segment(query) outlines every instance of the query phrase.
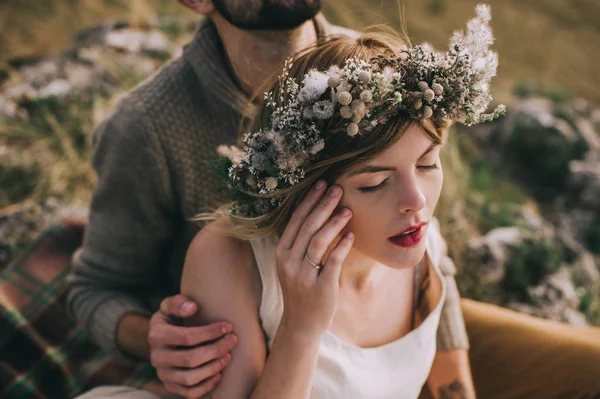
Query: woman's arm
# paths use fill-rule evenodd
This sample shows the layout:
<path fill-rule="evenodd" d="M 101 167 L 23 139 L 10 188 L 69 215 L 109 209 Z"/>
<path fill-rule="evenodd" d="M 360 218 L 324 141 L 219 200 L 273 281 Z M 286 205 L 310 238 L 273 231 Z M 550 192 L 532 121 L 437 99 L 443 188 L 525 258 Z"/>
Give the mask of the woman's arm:
<path fill-rule="evenodd" d="M 471 374 L 467 350 L 462 349 L 445 351 L 437 351 L 429 377 L 427 381 L 427 385 L 434 399 L 475 399 L 476 396 Z"/>
<path fill-rule="evenodd" d="M 319 338 L 301 334 L 283 320 L 274 339 L 268 361 L 266 361 L 266 342 L 259 320 L 259 312 L 261 289 L 257 283 L 260 279 L 254 266 L 254 259 L 250 244 L 203 229 L 193 241 L 188 252 L 182 276 L 181 292 L 198 303 L 200 310 L 191 323 L 197 325 L 226 319 L 233 325 L 234 333 L 238 338 L 238 343 L 231 351 L 231 361 L 223 371 L 221 380 L 210 394 L 215 399 L 270 398 L 279 397 L 294 398 L 307 397 L 310 391 L 312 376 L 317 360 Z M 187 397 L 193 397 L 194 387 L 187 391 L 193 394 Z"/>

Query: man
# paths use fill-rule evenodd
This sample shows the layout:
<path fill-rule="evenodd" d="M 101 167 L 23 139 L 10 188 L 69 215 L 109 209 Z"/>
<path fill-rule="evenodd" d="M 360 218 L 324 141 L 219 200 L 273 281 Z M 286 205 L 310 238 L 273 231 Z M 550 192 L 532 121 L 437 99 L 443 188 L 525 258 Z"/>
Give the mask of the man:
<path fill-rule="evenodd" d="M 216 157 L 215 149 L 220 144 L 234 143 L 243 114 L 252 111 L 248 106 L 252 94 L 266 90 L 280 71 L 284 59 L 329 34 L 357 35 L 353 31 L 329 25 L 320 13 L 321 0 L 178 0 L 184 5 L 207 18 L 183 54 L 121 100 L 114 112 L 94 133 L 93 165 L 98 174 L 98 184 L 93 197 L 84 245 L 75 257 L 69 306 L 93 339 L 107 351 L 135 359 L 150 360 L 168 390 L 186 397 L 200 397 L 212 389 L 226 369 L 228 353 L 236 344 L 235 333 L 227 322 L 188 328 L 176 325 L 175 320 L 188 317 L 201 309 L 177 293 L 186 249 L 199 228 L 189 218 L 218 204 L 217 181 L 205 161 Z M 428 385 L 435 398 L 475 398 L 467 356 L 468 342 L 451 260 L 445 256 L 442 266 L 449 288 L 438 335 L 438 350 Z M 156 397 L 151 394 L 122 387 L 91 391 L 86 397 Z M 489 335 L 490 329 L 497 329 L 493 320 L 477 316 L 469 331 L 476 337 Z M 494 314 L 493 310 L 467 304 L 468 315 Z M 484 356 L 478 364 L 493 364 Z M 493 368 L 488 375 L 498 375 Z"/>

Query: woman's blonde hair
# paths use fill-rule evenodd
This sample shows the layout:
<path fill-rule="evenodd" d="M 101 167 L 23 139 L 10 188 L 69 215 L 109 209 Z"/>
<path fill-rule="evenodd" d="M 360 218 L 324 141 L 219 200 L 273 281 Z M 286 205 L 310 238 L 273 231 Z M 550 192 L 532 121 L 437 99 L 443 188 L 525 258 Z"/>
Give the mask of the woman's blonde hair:
<path fill-rule="evenodd" d="M 215 220 L 228 218 L 230 223 L 220 224 L 222 233 L 241 239 L 250 239 L 283 232 L 292 214 L 302 199 L 318 179 L 323 179 L 329 184 L 333 184 L 339 176 L 355 165 L 370 161 L 397 142 L 411 124 L 419 122 L 402 113 L 390 119 L 387 123 L 378 125 L 370 132 L 352 137 L 344 133 L 326 133 L 340 130 L 341 116 L 336 115 L 319 126 L 319 130 L 325 133 L 325 147 L 319 154 L 319 160 L 305 168 L 305 177 L 298 184 L 262 197 L 276 197 L 281 200 L 281 205 L 263 216 L 252 218 L 244 218 L 231 214 L 231 204 L 222 205 L 214 213 L 201 215 L 198 220 Z M 306 73 L 313 69 L 324 71 L 335 65 L 342 68 L 348 58 L 357 58 L 368 61 L 375 57 L 394 57 L 398 55 L 398 50 L 405 42 L 396 34 L 388 32 L 370 32 L 355 38 L 344 36 L 332 36 L 297 54 L 288 75 L 300 83 Z M 266 107 L 262 103 L 256 113 L 244 126 L 244 131 L 257 131 L 265 119 Z M 435 143 L 442 143 L 443 126 L 437 126 L 433 129 L 423 126 L 424 130 Z M 279 81 L 273 88 L 274 93 L 278 92 Z"/>

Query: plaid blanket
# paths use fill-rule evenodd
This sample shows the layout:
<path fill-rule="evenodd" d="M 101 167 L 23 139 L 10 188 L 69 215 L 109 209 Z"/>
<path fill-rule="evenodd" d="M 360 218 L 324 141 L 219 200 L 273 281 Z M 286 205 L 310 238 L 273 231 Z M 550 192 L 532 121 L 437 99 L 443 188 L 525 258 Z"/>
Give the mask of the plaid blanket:
<path fill-rule="evenodd" d="M 59 225 L 53 225 L 41 234 L 29 248 L 0 274 L 0 398 L 70 398 L 99 385 L 115 384 L 132 386 L 160 394 L 165 389 L 156 378 L 153 367 L 146 363 L 136 363 L 105 355 L 100 348 L 92 343 L 67 312 L 65 305 L 67 282 L 71 256 L 81 243 L 85 224 L 81 221 L 69 221 Z"/>

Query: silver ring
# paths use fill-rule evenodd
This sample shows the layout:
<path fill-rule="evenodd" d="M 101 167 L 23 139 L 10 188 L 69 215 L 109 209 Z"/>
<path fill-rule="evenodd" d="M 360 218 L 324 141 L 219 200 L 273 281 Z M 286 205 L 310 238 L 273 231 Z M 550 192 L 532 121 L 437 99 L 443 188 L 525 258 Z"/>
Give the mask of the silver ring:
<path fill-rule="evenodd" d="M 322 266 L 321 264 L 317 264 L 310 259 L 307 255 L 306 253 L 304 257 L 313 267 L 314 267 L 318 270 L 319 270 L 323 267 Z"/>

